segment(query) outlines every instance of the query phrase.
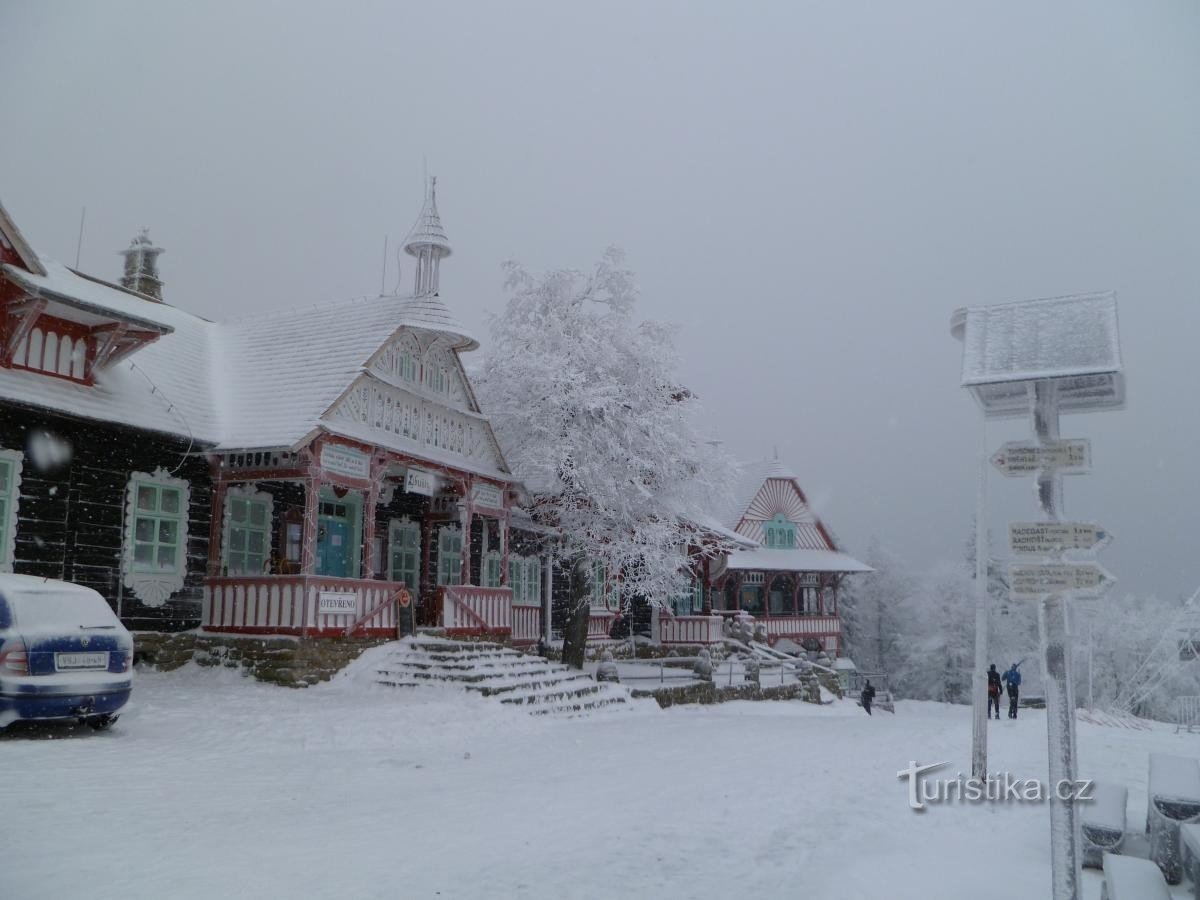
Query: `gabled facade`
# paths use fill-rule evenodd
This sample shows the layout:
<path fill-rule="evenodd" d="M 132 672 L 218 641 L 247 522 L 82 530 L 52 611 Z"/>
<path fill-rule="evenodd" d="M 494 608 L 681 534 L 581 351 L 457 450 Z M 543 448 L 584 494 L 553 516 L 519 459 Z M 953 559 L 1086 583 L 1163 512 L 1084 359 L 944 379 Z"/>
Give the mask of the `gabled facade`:
<path fill-rule="evenodd" d="M 439 295 L 440 261 L 450 254 L 432 186 L 404 249 L 418 260 L 414 294 L 347 300 L 213 324 L 161 302 L 156 248 L 143 233 L 128 250 L 124 282 L 148 293 L 100 282 L 36 256 L 0 208 L 0 298 L 4 311 L 0 366 L 0 529 L 0 568 L 80 581 L 101 591 L 132 627 L 202 627 L 215 632 L 326 635 L 356 632 L 391 634 L 407 619 L 398 603 L 403 585 L 419 623 L 535 641 L 542 631 L 542 589 L 549 572 L 536 531 L 510 533 L 514 481 L 458 357 L 479 345 L 454 319 Z M 48 463 L 38 447 L 58 448 Z M 508 584 L 518 574 L 519 597 Z"/>
<path fill-rule="evenodd" d="M 712 607 L 715 612 L 748 614 L 763 626 L 771 643 L 785 640 L 809 650 L 823 650 L 835 656 L 841 647 L 841 626 L 837 605 L 838 588 L 846 574 L 869 571 L 868 567 L 841 551 L 830 531 L 812 509 L 795 475 L 777 460 L 747 467 L 739 488 L 737 506 L 727 517 L 729 528 L 758 543 L 758 547 L 729 554 L 721 571 L 713 579 Z"/>

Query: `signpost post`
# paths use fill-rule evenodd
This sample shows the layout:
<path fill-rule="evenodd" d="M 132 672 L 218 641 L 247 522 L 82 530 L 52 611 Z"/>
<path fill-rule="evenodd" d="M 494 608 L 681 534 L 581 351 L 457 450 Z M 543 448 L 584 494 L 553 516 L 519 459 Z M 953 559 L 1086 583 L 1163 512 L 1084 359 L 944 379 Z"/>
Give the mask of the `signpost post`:
<path fill-rule="evenodd" d="M 1074 559 L 1076 554 L 1092 553 L 1106 542 L 1107 534 L 1092 524 L 1062 522 L 1062 476 L 1091 472 L 1090 441 L 1062 439 L 1059 433 L 1059 413 L 1121 408 L 1126 391 L 1119 350 L 1115 294 L 1111 292 L 958 310 L 951 319 L 951 333 L 964 343 L 962 385 L 971 391 L 987 419 L 1031 415 L 1035 440 L 1009 442 L 991 456 L 991 463 L 1007 477 L 1036 476 L 1036 492 L 1045 521 L 1012 523 L 1009 540 L 1016 560 L 1010 568 L 1010 595 L 1039 603 L 1040 654 L 1046 695 L 1050 798 L 1050 836 L 1053 900 L 1081 900 L 1080 821 L 1073 795 L 1062 795 L 1057 786 L 1076 783 L 1075 705 L 1071 677 L 1067 604 L 1069 597 L 1100 597 L 1114 579 L 1094 561 Z"/>

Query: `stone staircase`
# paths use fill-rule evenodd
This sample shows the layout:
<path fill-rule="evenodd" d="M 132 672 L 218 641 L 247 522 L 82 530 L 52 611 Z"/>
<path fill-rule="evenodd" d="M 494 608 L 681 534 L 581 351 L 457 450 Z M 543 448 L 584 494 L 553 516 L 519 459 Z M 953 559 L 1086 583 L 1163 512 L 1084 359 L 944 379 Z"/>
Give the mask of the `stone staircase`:
<path fill-rule="evenodd" d="M 629 710 L 644 702 L 634 700 L 629 689 L 617 684 L 596 682 L 589 675 L 535 655 L 522 653 L 500 644 L 474 641 L 464 642 L 419 635 L 396 642 L 376 670 L 374 682 L 393 687 L 414 687 L 446 684 L 477 692 L 503 703 L 521 707 L 536 715 L 576 716 Z"/>

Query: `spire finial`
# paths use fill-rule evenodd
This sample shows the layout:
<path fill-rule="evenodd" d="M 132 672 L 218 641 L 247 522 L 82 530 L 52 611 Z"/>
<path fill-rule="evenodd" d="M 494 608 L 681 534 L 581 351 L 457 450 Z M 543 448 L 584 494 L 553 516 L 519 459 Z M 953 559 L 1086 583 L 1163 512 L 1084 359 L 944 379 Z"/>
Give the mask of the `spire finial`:
<path fill-rule="evenodd" d="M 404 245 L 405 252 L 417 258 L 414 286 L 414 295 L 438 294 L 440 260 L 452 252 L 439 216 L 436 203 L 436 176 L 427 176 L 425 183 L 425 200 L 421 211 Z"/>

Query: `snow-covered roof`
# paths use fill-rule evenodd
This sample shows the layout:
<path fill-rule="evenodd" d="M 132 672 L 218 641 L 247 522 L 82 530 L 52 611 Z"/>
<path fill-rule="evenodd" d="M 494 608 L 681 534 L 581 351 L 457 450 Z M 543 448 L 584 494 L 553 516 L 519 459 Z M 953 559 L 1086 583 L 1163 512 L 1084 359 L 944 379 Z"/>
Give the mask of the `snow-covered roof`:
<path fill-rule="evenodd" d="M 393 295 L 334 301 L 305 308 L 277 310 L 219 324 L 219 351 L 223 360 L 220 394 L 225 397 L 225 423 L 217 442 L 220 448 L 292 447 L 315 429 L 320 418 L 361 373 L 368 359 L 396 329 L 406 301 Z"/>
<path fill-rule="evenodd" d="M 423 296 L 411 298 L 404 304 L 397 324 L 437 331 L 449 339 L 454 349 L 461 351 L 475 350 L 480 346 L 479 342 L 450 312 L 438 295 L 429 294 Z"/>
<path fill-rule="evenodd" d="M 745 549 L 754 549 L 760 546 L 758 542 L 724 525 L 714 517 L 709 516 L 697 517 L 696 526 L 728 542 Z"/>
<path fill-rule="evenodd" d="M 1026 415 L 1029 405 L 1026 382 L 1054 379 L 1062 382 L 1059 388 L 1060 409 L 1066 412 L 1122 406 L 1124 393 L 1115 292 L 1109 291 L 956 310 L 951 321 L 951 334 L 963 341 L 961 381 L 974 395 L 989 416 Z"/>
<path fill-rule="evenodd" d="M 40 255 L 39 260 L 46 274 L 36 274 L 11 264 L 5 264 L 1 267 L 5 276 L 32 295 L 42 297 L 109 321 L 115 317 L 141 328 L 161 332 L 170 330 L 169 316 L 160 315 L 160 303 L 120 287 L 81 275 L 53 260 Z"/>
<path fill-rule="evenodd" d="M 800 572 L 869 572 L 873 569 L 848 555 L 838 551 L 810 549 L 762 549 L 741 551 L 729 555 L 727 568 L 733 570 L 793 571 Z"/>
<path fill-rule="evenodd" d="M 778 459 L 774 458 L 742 463 L 732 493 L 732 505 L 722 511 L 720 518 L 729 529 L 736 529 L 766 480 L 770 478 L 780 478 L 794 482 L 798 480 L 794 472 Z"/>

